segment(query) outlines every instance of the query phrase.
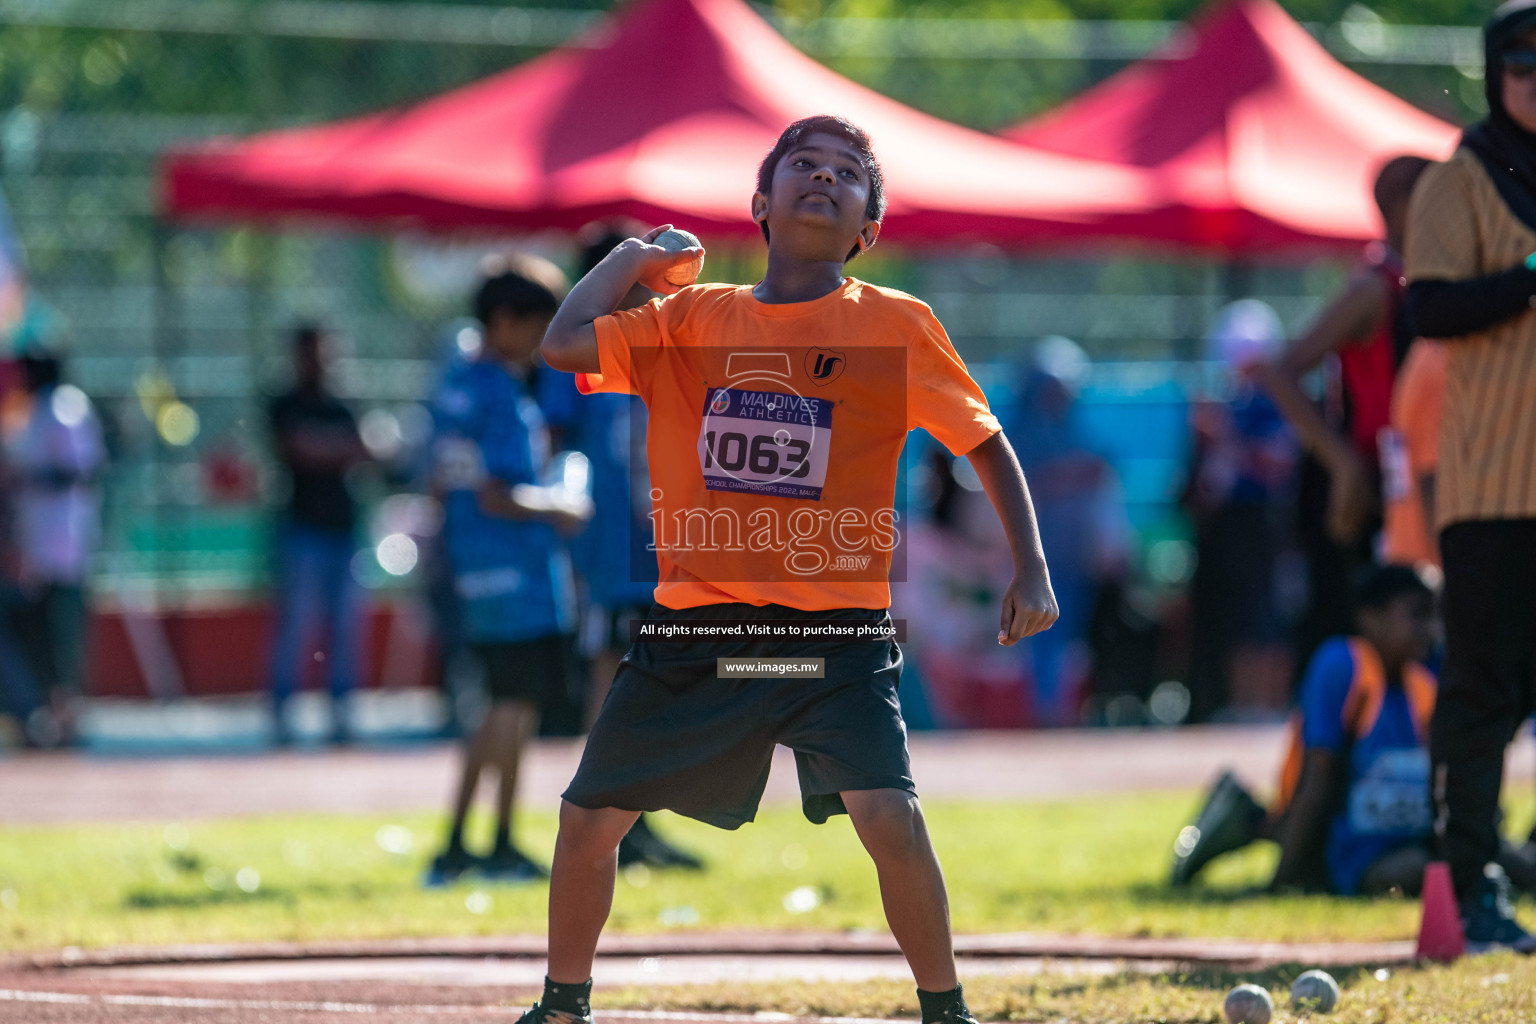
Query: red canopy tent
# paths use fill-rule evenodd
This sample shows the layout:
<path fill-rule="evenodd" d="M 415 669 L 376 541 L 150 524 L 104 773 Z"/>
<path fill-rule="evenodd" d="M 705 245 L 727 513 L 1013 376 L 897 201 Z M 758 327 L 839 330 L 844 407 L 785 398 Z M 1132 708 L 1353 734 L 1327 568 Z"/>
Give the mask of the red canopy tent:
<path fill-rule="evenodd" d="M 168 154 L 161 167 L 162 211 L 175 218 L 201 221 L 323 219 L 426 228 L 575 228 L 599 216 L 628 215 L 650 222 L 671 221 L 708 233 L 756 233 L 747 213 L 758 163 L 784 125 L 815 112 L 842 114 L 871 132 L 889 184 L 888 236 L 909 242 L 971 237 L 1004 245 L 1115 232 L 1115 217 L 1158 218 L 1162 205 L 1153 177 L 1137 169 L 1036 152 L 917 112 L 837 75 L 796 51 L 741 0 L 636 0 L 592 30 L 584 39 L 502 74 L 404 108 L 333 124 L 200 143 Z"/>
<path fill-rule="evenodd" d="M 1240 254 L 1359 244 L 1383 231 L 1370 194 L 1374 175 L 1384 161 L 1403 152 L 1443 159 L 1454 147 L 1458 129 L 1415 108 L 1340 65 L 1272 0 L 1230 0 L 1211 7 L 1154 59 L 1139 61 L 1063 106 L 1003 132 L 1006 137 L 1039 149 L 1155 171 L 1164 175 L 1174 207 L 1185 207 L 1181 229 L 1168 235 L 1166 219 L 1155 222 L 1156 239 Z"/>

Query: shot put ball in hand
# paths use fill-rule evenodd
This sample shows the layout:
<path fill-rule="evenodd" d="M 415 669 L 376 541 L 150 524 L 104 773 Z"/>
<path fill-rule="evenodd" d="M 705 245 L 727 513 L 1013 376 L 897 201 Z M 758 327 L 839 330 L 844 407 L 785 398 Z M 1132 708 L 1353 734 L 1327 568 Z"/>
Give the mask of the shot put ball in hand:
<path fill-rule="evenodd" d="M 680 251 L 701 246 L 700 240 L 694 235 L 686 230 L 671 228 L 659 235 L 652 243 L 670 251 Z M 701 271 L 705 258 L 701 255 L 692 261 L 669 268 L 664 277 L 668 283 L 681 287 L 688 286 L 695 282 Z"/>
<path fill-rule="evenodd" d="M 1273 1012 L 1273 1002 L 1267 991 L 1255 984 L 1242 984 L 1231 990 L 1224 1001 L 1223 1012 L 1227 1024 L 1270 1024 Z"/>

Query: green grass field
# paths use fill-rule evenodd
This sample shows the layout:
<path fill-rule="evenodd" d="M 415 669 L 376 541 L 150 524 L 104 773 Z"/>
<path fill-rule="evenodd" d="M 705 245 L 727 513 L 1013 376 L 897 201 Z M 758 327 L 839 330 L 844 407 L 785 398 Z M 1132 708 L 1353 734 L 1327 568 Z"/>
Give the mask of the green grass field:
<path fill-rule="evenodd" d="M 490 886 L 467 882 L 446 890 L 422 891 L 417 882 L 441 835 L 441 818 L 425 814 L 387 817 L 304 817 L 176 824 L 8 828 L 0 849 L 0 947 L 11 949 L 205 941 L 347 939 L 372 937 L 543 932 L 546 908 L 544 885 Z M 1343 900 L 1320 897 L 1273 898 L 1254 891 L 1273 867 L 1273 847 L 1264 843 L 1219 862 L 1189 891 L 1171 892 L 1163 885 L 1173 837 L 1192 812 L 1197 796 L 1148 794 L 1072 802 L 1013 804 L 935 802 L 925 808 L 950 888 L 957 932 L 1042 931 L 1115 935 L 1236 937 L 1293 940 L 1405 938 L 1417 928 L 1417 904 L 1401 899 Z M 621 877 L 611 927 L 625 932 L 735 928 L 883 931 L 874 872 L 845 817 L 812 827 L 790 806 L 774 806 L 740 831 L 726 832 L 673 816 L 660 817 L 665 834 L 707 858 L 711 869 L 701 874 L 634 870 Z M 555 839 L 553 816 L 529 813 L 520 819 L 519 836 L 530 853 L 547 861 Z M 1529 822 L 1529 805 L 1511 809 L 1514 822 Z"/>
<path fill-rule="evenodd" d="M 445 890 L 422 891 L 417 882 L 442 833 L 439 815 L 303 817 L 216 822 L 7 828 L 0 846 L 0 950 L 132 944 L 543 933 L 546 886 L 494 886 L 469 881 Z M 925 808 L 949 881 L 956 932 L 1022 931 L 1285 940 L 1408 939 L 1418 927 L 1418 904 L 1402 899 L 1273 898 L 1255 891 L 1273 867 L 1273 849 L 1264 844 L 1219 862 L 1195 888 L 1175 894 L 1163 885 L 1173 837 L 1191 814 L 1198 796 L 1140 795 L 1056 803 L 1002 804 L 933 802 Z M 633 871 L 621 876 L 611 928 L 633 933 L 720 929 L 884 930 L 873 871 L 845 818 L 812 827 L 792 807 L 776 806 L 733 834 L 667 815 L 658 821 L 665 834 L 709 859 L 705 874 Z M 1217 1022 L 1222 993 L 1239 979 L 1218 973 L 1157 979 L 1129 972 L 1101 979 L 1069 974 L 975 979 L 967 987 L 983 1019 Z M 1340 1022 L 1536 1020 L 1536 962 L 1485 956 L 1444 968 L 1402 970 L 1382 980 L 1367 972 L 1340 976 L 1348 991 Z M 598 1005 L 909 1017 L 915 1010 L 910 986 L 890 981 L 848 985 L 764 984 L 602 992 Z M 554 842 L 554 817 L 529 813 L 519 823 L 527 851 L 547 860 Z M 1510 810 L 1511 826 L 1528 828 L 1533 808 L 1527 791 Z M 1255 977 L 1282 995 L 1297 966 Z"/>

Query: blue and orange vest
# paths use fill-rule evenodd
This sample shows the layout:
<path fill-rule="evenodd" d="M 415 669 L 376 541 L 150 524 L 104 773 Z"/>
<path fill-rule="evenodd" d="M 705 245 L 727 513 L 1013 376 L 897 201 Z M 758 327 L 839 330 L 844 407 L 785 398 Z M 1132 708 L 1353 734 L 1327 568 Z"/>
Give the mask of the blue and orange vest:
<path fill-rule="evenodd" d="M 1354 672 L 1342 711 L 1344 734 L 1352 740 L 1370 733 L 1380 714 L 1389 684 L 1380 656 L 1372 645 L 1363 639 L 1353 636 L 1348 641 Z M 1305 753 L 1302 713 L 1299 708 L 1290 715 L 1287 731 L 1286 752 L 1275 797 L 1269 809 L 1271 819 L 1279 818 L 1289 806 L 1299 782 Z M 1421 741 L 1427 743 L 1429 726 L 1435 705 L 1438 685 L 1434 674 L 1420 664 L 1411 663 L 1404 668 L 1402 682 Z"/>

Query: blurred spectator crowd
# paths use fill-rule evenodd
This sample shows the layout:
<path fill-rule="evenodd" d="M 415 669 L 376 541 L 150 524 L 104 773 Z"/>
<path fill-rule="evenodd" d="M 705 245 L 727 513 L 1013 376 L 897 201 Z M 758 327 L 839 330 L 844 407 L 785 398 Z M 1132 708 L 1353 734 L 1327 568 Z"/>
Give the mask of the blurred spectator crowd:
<path fill-rule="evenodd" d="M 1006 541 L 968 464 L 916 434 L 905 457 L 905 565 L 893 581 L 893 612 L 907 627 L 907 715 L 914 727 L 1043 727 L 1279 720 L 1290 706 L 1296 678 L 1319 642 L 1350 629 L 1348 574 L 1380 556 L 1432 567 L 1435 555 L 1419 502 L 1413 520 L 1381 516 L 1432 468 L 1435 349 L 1419 341 L 1408 360 L 1410 389 L 1393 399 L 1396 354 L 1376 378 L 1369 377 L 1372 337 L 1402 349 L 1401 326 L 1375 315 L 1358 340 L 1329 326 L 1333 306 L 1294 344 L 1266 303 L 1248 298 L 1228 304 L 1208 327 L 1204 359 L 1181 374 L 1185 429 L 1167 430 L 1156 440 L 1184 469 L 1168 478 L 1164 522 L 1131 513 L 1114 435 L 1143 426 L 1111 415 L 1088 353 L 1064 336 L 1036 340 L 1012 363 L 973 367 L 1025 468 L 1062 613 L 1056 628 L 1009 650 L 990 642 L 997 595 L 1006 584 Z M 428 409 L 432 426 L 404 444 L 380 445 L 328 381 L 340 337 L 320 322 L 290 328 L 292 379 L 267 407 L 265 438 L 289 486 L 273 534 L 273 596 L 267 671 L 274 742 L 293 741 L 288 699 L 309 681 L 329 688 L 333 742 L 354 737 L 352 697 L 366 674 L 368 589 L 359 583 L 359 559 L 413 581 L 413 601 L 427 619 L 450 733 L 498 721 L 498 748 L 534 731 L 576 735 L 590 718 L 654 583 L 644 459 L 645 409 L 636 398 L 578 395 L 573 378 L 540 365 L 536 343 L 567 279 L 552 263 L 521 253 L 490 259 L 466 317 L 446 325 L 434 345 L 437 383 Z M 34 338 L 0 375 L 0 701 L 23 741 L 44 747 L 68 741 L 82 688 L 91 555 L 98 538 L 107 448 L 91 399 L 67 381 L 65 360 Z M 546 684 L 525 694 L 541 711 L 529 721 L 496 719 L 496 665 L 509 657 L 545 665 Z M 1333 458 L 1296 418 L 1294 394 L 1351 449 Z M 360 505 L 351 487 L 360 466 L 387 477 L 393 498 Z M 252 477 L 220 448 L 210 453 L 209 479 Z M 596 225 L 584 237 L 586 266 L 622 236 Z M 1389 244 L 1365 259 L 1367 278 L 1391 250 Z"/>

